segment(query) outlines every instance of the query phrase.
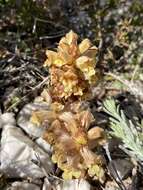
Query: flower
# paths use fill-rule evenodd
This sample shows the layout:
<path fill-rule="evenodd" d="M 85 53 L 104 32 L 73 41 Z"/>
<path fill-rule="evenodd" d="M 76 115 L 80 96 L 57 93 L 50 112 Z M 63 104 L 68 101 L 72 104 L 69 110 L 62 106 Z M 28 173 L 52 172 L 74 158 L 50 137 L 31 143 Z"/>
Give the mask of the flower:
<path fill-rule="evenodd" d="M 56 108 L 52 104 L 50 110 L 42 112 L 40 115 L 39 112 L 35 112 L 33 116 L 36 122 L 41 123 L 41 125 L 45 125 L 45 121 L 47 121 L 48 126 L 43 136 L 43 137 L 53 148 L 53 153 L 52 158 L 53 162 L 57 164 L 58 168 L 60 168 L 63 172 L 63 177 L 66 179 L 78 178 L 85 177 L 87 172 L 91 177 L 96 176 L 98 180 L 104 179 L 104 172 L 103 168 L 104 162 L 102 156 L 98 155 L 94 151 L 97 147 L 105 143 L 105 137 L 103 129 L 96 127 L 90 128 L 91 123 L 94 123 L 94 118 L 90 110 L 85 110 L 80 106 L 77 112 L 73 112 L 70 108 L 70 106 L 65 106 L 64 108 L 59 104 L 54 102 Z M 57 109 L 59 107 L 63 109 Z M 101 170 L 103 172 L 98 172 Z"/>
<path fill-rule="evenodd" d="M 47 59 L 43 65 L 49 67 L 49 69 L 51 80 L 51 88 L 52 96 L 56 99 L 64 99 L 66 100 L 73 97 L 85 97 L 85 93 L 89 94 L 91 86 L 95 85 L 98 79 L 95 68 L 96 64 L 95 63 L 95 56 L 97 52 L 97 48 L 91 44 L 90 40 L 88 39 L 84 39 L 78 46 L 77 39 L 78 41 L 78 36 L 72 31 L 68 32 L 66 36 L 61 39 L 57 48 L 57 52 L 49 50 L 46 51 Z"/>
<path fill-rule="evenodd" d="M 95 68 L 96 64 L 95 56 L 97 51 L 96 47 L 92 45 L 89 39 L 85 39 L 78 45 L 77 41 L 79 37 L 73 31 L 69 31 L 60 41 L 56 51 L 46 50 L 47 59 L 43 65 L 49 67 L 50 79 L 50 84 L 48 89 L 43 91 L 41 95 L 43 100 L 49 105 L 49 110 L 34 111 L 30 119 L 30 121 L 36 124 L 36 125 L 45 127 L 45 131 L 42 137 L 52 146 L 53 152 L 52 157 L 52 161 L 63 171 L 62 175 L 64 179 L 81 178 L 88 176 L 103 182 L 105 177 L 104 172 L 104 160 L 98 151 L 100 146 L 106 142 L 105 134 L 103 129 L 97 126 L 91 127 L 91 124 L 94 124 L 95 120 L 89 108 L 85 103 L 82 106 L 81 100 L 86 99 L 90 97 L 91 89 L 96 83 L 99 78 L 98 72 Z"/>

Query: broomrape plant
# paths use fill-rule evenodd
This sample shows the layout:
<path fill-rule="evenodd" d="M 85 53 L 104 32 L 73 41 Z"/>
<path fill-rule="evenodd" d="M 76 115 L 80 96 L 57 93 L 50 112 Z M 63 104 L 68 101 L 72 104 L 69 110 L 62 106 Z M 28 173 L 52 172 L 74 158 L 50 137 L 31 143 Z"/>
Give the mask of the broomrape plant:
<path fill-rule="evenodd" d="M 95 56 L 97 52 L 97 48 L 91 44 L 91 43 L 88 39 L 84 39 L 78 46 L 77 42 L 78 36 L 72 31 L 68 32 L 66 36 L 61 39 L 58 46 L 57 51 L 58 52 L 48 50 L 46 51 L 47 59 L 44 64 L 44 66 L 49 68 L 50 75 L 51 79 L 51 83 L 50 90 L 53 98 L 60 100 L 58 99 L 66 99 L 70 98 L 71 99 L 77 97 L 81 97 L 85 96 L 90 92 L 90 88 L 96 83 L 99 77 L 98 76 L 98 70 L 95 70 Z"/>
<path fill-rule="evenodd" d="M 54 150 L 52 157 L 53 162 L 56 163 L 59 168 L 64 171 L 63 176 L 64 179 L 70 179 L 73 177 L 78 178 L 85 177 L 86 173 L 92 177 L 97 176 L 101 182 L 104 180 L 104 171 L 102 167 L 104 162 L 102 157 L 94 152 L 94 151 L 105 142 L 103 129 L 96 127 L 89 129 L 90 124 L 94 122 L 93 116 L 89 110 L 85 110 L 79 109 L 78 112 L 72 111 L 69 107 L 67 111 L 65 107 L 65 109 L 57 112 L 52 109 L 51 111 L 35 112 L 31 120 L 35 121 L 34 117 L 38 118 L 40 115 L 41 121 L 45 122 L 47 120 L 49 127 L 45 133 L 43 137 L 47 142 L 51 144 Z M 42 115 L 39 114 L 43 114 L 43 120 Z"/>
<path fill-rule="evenodd" d="M 88 39 L 84 39 L 78 46 L 77 42 L 78 36 L 72 30 L 61 39 L 58 46 L 57 51 L 46 50 L 47 59 L 44 64 L 44 66 L 49 68 L 50 78 L 50 84 L 49 89 L 44 89 L 44 94 L 49 92 L 52 102 L 49 107 L 49 110 L 38 111 L 32 112 L 31 121 L 37 125 L 46 126 L 46 130 L 43 137 L 53 148 L 53 152 L 52 159 L 63 172 L 63 178 L 66 179 L 91 177 L 100 181 L 100 182 L 104 182 L 105 177 L 104 172 L 104 159 L 99 153 L 99 149 L 106 141 L 104 130 L 101 128 L 94 126 L 94 118 L 89 108 L 82 105 L 81 98 L 85 102 L 87 98 L 90 98 L 91 88 L 95 85 L 99 78 L 98 75 L 99 72 L 95 69 L 96 64 L 95 59 L 97 48 L 91 44 L 91 43 Z M 43 101 L 47 101 L 45 97 Z"/>
<path fill-rule="evenodd" d="M 112 130 L 111 135 L 112 135 L 120 139 L 122 139 L 121 140 L 123 144 L 122 146 L 124 151 L 128 153 L 131 157 L 133 157 L 138 161 L 143 162 L 143 125 L 138 123 L 136 123 L 136 127 L 132 122 L 132 121 L 127 119 L 123 111 L 119 108 L 119 104 L 117 107 L 114 100 L 113 99 L 109 99 L 104 102 L 104 111 L 110 115 L 110 127 Z"/>

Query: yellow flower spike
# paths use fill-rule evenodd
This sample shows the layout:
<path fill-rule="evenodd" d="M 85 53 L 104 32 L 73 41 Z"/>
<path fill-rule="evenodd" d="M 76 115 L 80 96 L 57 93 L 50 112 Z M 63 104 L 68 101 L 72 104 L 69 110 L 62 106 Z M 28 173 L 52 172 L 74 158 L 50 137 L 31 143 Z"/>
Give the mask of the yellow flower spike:
<path fill-rule="evenodd" d="M 63 177 L 64 179 L 68 179 L 84 177 L 86 172 L 92 177 L 96 177 L 99 181 L 103 179 L 103 174 L 102 170 L 98 171 L 98 167 L 92 167 L 95 165 L 99 166 L 100 169 L 103 163 L 103 159 L 102 158 L 91 151 L 88 145 L 89 141 L 88 136 L 88 129 L 89 125 L 92 121 L 93 120 L 92 115 L 89 111 L 83 111 L 80 107 L 77 112 L 66 112 L 65 109 L 69 110 L 71 108 L 69 107 L 65 107 L 64 110 L 59 110 L 59 113 L 57 110 L 57 119 L 51 123 L 51 125 L 47 130 L 47 132 L 44 139 L 48 139 L 47 140 L 53 147 L 53 149 L 54 153 L 52 157 L 52 161 L 57 164 L 58 168 L 60 168 L 63 172 Z M 87 122 L 86 124 L 86 120 L 87 118 Z M 98 136 L 100 137 L 100 133 Z"/>
<path fill-rule="evenodd" d="M 71 31 L 60 40 L 57 51 L 46 50 L 47 59 L 44 65 L 49 67 L 50 78 L 49 93 L 52 99 L 49 108 L 49 112 L 42 113 L 38 112 L 34 113 L 32 120 L 38 125 L 44 122 L 43 126 L 47 125 L 48 126 L 43 137 L 53 148 L 53 154 L 52 158 L 53 162 L 57 164 L 57 167 L 63 171 L 63 179 L 83 178 L 87 175 L 97 179 L 102 182 L 104 177 L 104 171 L 102 167 L 104 163 L 103 157 L 93 152 L 94 148 L 101 145 L 105 140 L 105 136 L 102 129 L 96 127 L 90 129 L 91 124 L 94 120 L 93 116 L 87 106 L 81 106 L 81 100 L 90 100 L 92 92 L 92 88 L 100 78 L 100 73 L 97 69 L 95 56 L 98 49 L 92 45 L 89 39 L 84 39 L 78 46 L 78 35 Z M 47 93 L 44 93 L 43 98 L 48 102 L 50 102 Z"/>
<path fill-rule="evenodd" d="M 89 39 L 84 39 L 78 46 L 77 42 L 78 36 L 72 31 L 71 31 L 64 36 L 60 41 L 56 52 L 48 50 L 46 52 L 48 58 L 47 59 L 44 65 L 49 67 L 50 69 L 51 83 L 52 95 L 56 100 L 60 98 L 61 98 L 61 101 L 65 99 L 65 100 L 69 100 L 71 96 L 74 100 L 74 96 L 75 97 L 79 98 L 83 96 L 84 99 L 87 98 L 90 93 L 87 92 L 92 90 L 89 88 L 94 85 L 95 85 L 95 80 L 97 81 L 98 77 L 96 77 L 95 64 L 95 59 L 94 57 L 97 51 L 96 47 L 92 45 Z M 87 96 L 84 95 L 86 94 Z"/>

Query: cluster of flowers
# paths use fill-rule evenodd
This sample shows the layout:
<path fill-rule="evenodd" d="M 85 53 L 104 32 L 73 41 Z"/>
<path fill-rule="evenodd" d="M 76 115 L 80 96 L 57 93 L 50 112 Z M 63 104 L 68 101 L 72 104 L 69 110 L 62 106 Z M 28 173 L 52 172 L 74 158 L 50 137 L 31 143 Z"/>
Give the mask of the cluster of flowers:
<path fill-rule="evenodd" d="M 84 39 L 78 46 L 77 42 L 78 36 L 72 31 L 71 31 L 65 35 L 60 41 L 56 52 L 48 50 L 46 52 L 48 59 L 45 61 L 44 66 L 48 66 L 51 78 L 51 89 L 52 97 L 57 99 L 62 98 L 66 99 L 74 97 L 80 97 L 84 96 L 88 93 L 90 92 L 90 88 L 97 82 L 97 77 L 98 79 L 95 69 L 94 70 L 95 64 L 95 59 L 94 59 L 97 52 L 97 48 L 91 44 L 91 43 L 88 39 Z"/>
<path fill-rule="evenodd" d="M 43 137 L 53 148 L 53 152 L 52 159 L 63 172 L 63 179 L 83 178 L 88 176 L 103 182 L 105 177 L 103 168 L 104 164 L 104 160 L 100 154 L 99 156 L 98 150 L 105 142 L 106 138 L 103 129 L 95 126 L 94 125 L 95 120 L 89 108 L 81 103 L 81 98 L 84 97 L 84 100 L 90 94 L 92 86 L 96 84 L 98 77 L 95 67 L 95 57 L 97 50 L 96 46 L 92 46 L 91 42 L 87 39 L 83 40 L 78 46 L 77 42 L 78 36 L 71 30 L 68 34 L 60 40 L 57 52 L 47 50 L 47 59 L 43 65 L 49 67 L 50 79 L 50 85 L 48 90 L 52 100 L 48 110 L 39 111 L 33 112 L 31 119 L 32 122 L 38 125 L 46 126 L 46 130 Z"/>

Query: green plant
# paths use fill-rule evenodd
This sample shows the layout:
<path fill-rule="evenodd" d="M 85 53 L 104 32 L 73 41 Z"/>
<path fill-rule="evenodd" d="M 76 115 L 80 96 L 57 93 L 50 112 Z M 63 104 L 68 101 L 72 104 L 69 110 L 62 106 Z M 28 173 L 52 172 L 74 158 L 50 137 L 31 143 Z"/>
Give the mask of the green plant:
<path fill-rule="evenodd" d="M 127 119 L 123 111 L 123 110 L 120 109 L 119 105 L 116 106 L 116 104 L 114 100 L 112 99 L 108 99 L 104 101 L 104 111 L 110 115 L 110 119 L 109 117 L 110 123 L 110 127 L 112 130 L 110 134 L 120 139 L 121 139 L 122 143 L 123 143 L 122 146 L 123 150 L 132 157 L 133 157 L 138 161 L 142 162 L 143 160 L 143 123 L 139 124 L 140 123 L 133 124 L 133 122 L 132 121 Z"/>

